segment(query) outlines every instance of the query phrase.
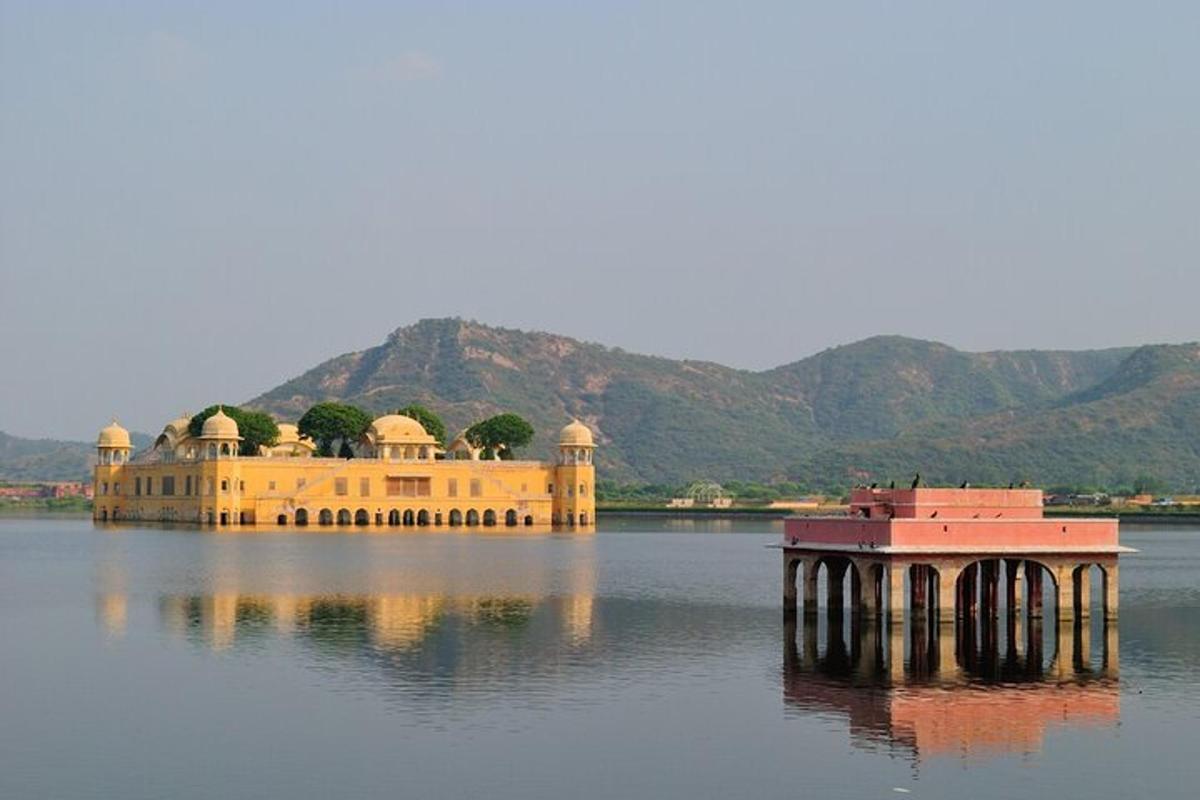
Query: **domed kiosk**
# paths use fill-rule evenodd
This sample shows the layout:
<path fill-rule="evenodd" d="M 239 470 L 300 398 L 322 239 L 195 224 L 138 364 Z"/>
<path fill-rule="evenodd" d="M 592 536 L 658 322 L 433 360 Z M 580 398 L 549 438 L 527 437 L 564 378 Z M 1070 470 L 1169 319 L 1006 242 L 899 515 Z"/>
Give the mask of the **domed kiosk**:
<path fill-rule="evenodd" d="M 389 414 L 378 418 L 373 421 L 365 436 L 366 442 L 375 458 L 394 461 L 431 460 L 435 457 L 437 442 L 433 436 L 428 433 L 418 421 L 410 417 L 398 414 Z"/>
<path fill-rule="evenodd" d="M 204 444 L 204 449 L 207 458 L 214 458 L 237 457 L 242 439 L 236 421 L 227 415 L 221 407 L 207 419 L 203 423 L 200 439 Z"/>

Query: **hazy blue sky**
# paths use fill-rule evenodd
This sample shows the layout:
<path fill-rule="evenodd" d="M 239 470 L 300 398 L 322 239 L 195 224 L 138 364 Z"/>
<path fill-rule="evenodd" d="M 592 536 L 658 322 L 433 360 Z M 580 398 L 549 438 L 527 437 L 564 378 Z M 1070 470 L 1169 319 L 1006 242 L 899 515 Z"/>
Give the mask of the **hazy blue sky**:
<path fill-rule="evenodd" d="M 764 368 L 879 332 L 935 338 L 966 349 L 1081 348 L 1200 337 L 1200 4 L 1083 2 L 587 3 L 69 3 L 0 1 L 0 429 L 17 434 L 89 437 L 115 413 L 131 427 L 152 431 L 180 410 L 244 400 L 333 355 L 378 344 L 390 330 L 423 317 L 456 315 L 507 326 L 548 330 L 644 352 Z"/>

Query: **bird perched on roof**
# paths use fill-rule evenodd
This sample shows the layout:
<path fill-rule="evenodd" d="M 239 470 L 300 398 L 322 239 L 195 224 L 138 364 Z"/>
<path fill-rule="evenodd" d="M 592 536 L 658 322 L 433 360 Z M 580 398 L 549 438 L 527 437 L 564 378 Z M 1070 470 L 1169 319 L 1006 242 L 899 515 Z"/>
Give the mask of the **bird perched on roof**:
<path fill-rule="evenodd" d="M 919 472 L 915 474 L 913 480 L 910 487 L 914 489 L 918 488 L 921 482 L 921 477 Z"/>
<path fill-rule="evenodd" d="M 931 519 L 937 517 L 939 512 L 937 511 L 939 510 L 935 510 L 931 515 Z"/>
<path fill-rule="evenodd" d="M 959 488 L 962 489 L 966 489 L 970 488 L 970 483 L 967 481 L 963 481 Z"/>
<path fill-rule="evenodd" d="M 878 483 L 874 482 L 872 483 L 871 483 L 869 488 L 873 490 L 877 488 L 878 488 Z"/>

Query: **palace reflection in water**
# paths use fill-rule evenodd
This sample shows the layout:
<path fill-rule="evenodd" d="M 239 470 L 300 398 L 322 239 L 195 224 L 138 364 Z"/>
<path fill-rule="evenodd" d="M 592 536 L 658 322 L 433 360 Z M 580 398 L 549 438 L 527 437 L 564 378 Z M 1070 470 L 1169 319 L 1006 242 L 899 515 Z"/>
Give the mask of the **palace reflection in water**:
<path fill-rule="evenodd" d="M 1116 621 L 1082 620 L 1044 626 L 1041 620 L 1032 620 L 1023 631 L 1013 623 L 1017 614 L 943 624 L 921 616 L 906 625 L 890 625 L 835 609 L 785 619 L 783 658 L 783 695 L 788 708 L 805 712 L 842 714 L 849 722 L 851 739 L 855 745 L 903 750 L 918 759 L 933 756 L 977 756 L 1039 752 L 1048 729 L 1054 726 L 1092 727 L 1116 725 L 1120 717 L 1118 629 Z"/>

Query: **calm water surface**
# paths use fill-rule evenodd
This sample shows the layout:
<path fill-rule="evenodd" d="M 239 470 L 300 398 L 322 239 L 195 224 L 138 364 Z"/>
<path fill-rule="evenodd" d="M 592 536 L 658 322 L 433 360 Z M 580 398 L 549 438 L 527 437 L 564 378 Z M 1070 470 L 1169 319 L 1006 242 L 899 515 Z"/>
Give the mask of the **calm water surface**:
<path fill-rule="evenodd" d="M 1018 674 L 953 664 L 930 678 L 911 661 L 902 678 L 871 669 L 871 631 L 787 626 L 781 617 L 779 552 L 764 548 L 780 535 L 770 522 L 606 521 L 595 536 L 282 532 L 235 534 L 179 529 L 98 528 L 83 520 L 0 520 L 0 798 L 167 798 L 489 797 L 502 798 L 895 797 L 905 790 L 915 797 L 1195 797 L 1200 774 L 1200 529 L 1124 528 L 1121 541 L 1141 551 L 1121 561 L 1121 624 L 1107 635 L 1100 620 L 1081 633 L 1090 652 L 1067 667 L 1055 663 L 1052 632 L 1045 666 Z"/>

